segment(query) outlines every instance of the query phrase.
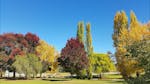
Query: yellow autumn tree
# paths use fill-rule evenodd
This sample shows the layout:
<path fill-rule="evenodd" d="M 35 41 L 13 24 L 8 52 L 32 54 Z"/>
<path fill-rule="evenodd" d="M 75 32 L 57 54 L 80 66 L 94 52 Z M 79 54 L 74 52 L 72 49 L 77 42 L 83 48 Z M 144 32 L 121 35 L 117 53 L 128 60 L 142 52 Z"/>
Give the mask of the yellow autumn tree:
<path fill-rule="evenodd" d="M 114 45 L 116 49 L 115 55 L 116 57 L 117 63 L 117 67 L 118 69 L 121 73 L 124 78 L 128 78 L 129 77 L 134 73 L 142 69 L 139 67 L 138 66 L 138 62 L 131 57 L 130 58 L 130 54 L 128 54 L 127 47 L 131 45 L 132 43 L 141 39 L 142 39 L 143 33 L 144 32 L 146 31 L 145 26 L 139 23 L 135 16 L 134 12 L 131 11 L 130 18 L 130 24 L 128 27 L 128 20 L 126 15 L 124 11 L 123 11 L 116 13 L 116 15 L 114 19 L 114 33 L 113 35 Z"/>
<path fill-rule="evenodd" d="M 126 48 L 127 48 L 127 45 L 128 47 L 130 43 L 129 39 L 130 40 L 129 36 L 129 32 L 128 29 L 124 28 L 123 27 L 120 33 L 120 36 L 118 38 L 120 42 L 118 44 L 116 55 L 117 57 L 118 55 L 118 69 L 125 78 L 128 77 L 129 77 L 134 73 L 135 73 L 139 70 L 142 68 L 138 67 L 138 62 L 131 57 L 130 57 Z"/>
<path fill-rule="evenodd" d="M 122 12 L 117 12 L 114 18 L 114 33 L 113 35 L 114 45 L 116 49 L 115 56 L 116 56 L 117 64 L 117 69 L 119 70 L 123 77 L 128 77 L 130 75 L 130 71 L 127 70 L 130 65 L 128 62 L 128 61 L 125 56 L 126 52 L 125 46 L 127 45 L 127 41 L 126 38 L 128 35 L 128 19 L 124 11 L 120 11 Z"/>
<path fill-rule="evenodd" d="M 140 42 L 144 40 L 145 39 L 146 39 L 150 38 L 150 32 L 148 24 L 146 25 L 141 23 L 137 20 L 136 16 L 133 11 L 131 11 L 130 16 L 130 20 L 129 33 L 127 39 L 128 37 L 128 45 L 127 46 L 131 48 L 130 46 L 138 42 Z M 137 73 L 138 72 L 139 74 L 139 72 L 143 72 L 143 67 L 135 67 L 134 71 L 135 69 Z M 139 64 L 136 59 L 136 64 L 134 65 L 138 65 Z M 127 52 L 129 52 L 128 50 Z M 131 58 L 133 58 L 132 56 Z"/>
<path fill-rule="evenodd" d="M 36 50 L 39 55 L 39 56 L 42 62 L 43 61 L 47 62 L 51 65 L 49 67 L 52 69 L 49 71 L 53 72 L 57 70 L 57 64 L 58 66 L 57 59 L 59 54 L 57 53 L 54 47 L 46 43 L 45 41 L 41 40 L 40 41 L 40 45 L 36 47 Z"/>

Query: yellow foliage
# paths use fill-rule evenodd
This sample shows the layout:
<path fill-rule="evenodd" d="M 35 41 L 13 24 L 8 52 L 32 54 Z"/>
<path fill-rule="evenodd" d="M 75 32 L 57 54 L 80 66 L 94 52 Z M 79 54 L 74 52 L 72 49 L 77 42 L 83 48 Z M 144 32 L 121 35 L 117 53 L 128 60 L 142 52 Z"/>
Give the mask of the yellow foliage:
<path fill-rule="evenodd" d="M 36 47 L 36 51 L 37 51 L 41 60 L 41 61 L 45 61 L 50 63 L 51 64 L 50 68 L 51 66 L 51 71 L 55 71 L 56 70 L 56 66 L 58 63 L 57 62 L 58 54 L 53 46 L 47 44 L 45 41 L 41 40 L 40 41 L 40 45 Z"/>
<path fill-rule="evenodd" d="M 147 30 L 146 26 L 143 25 L 139 23 L 140 24 L 135 25 L 134 27 L 130 27 L 129 38 L 133 41 L 130 43 L 137 41 L 139 41 L 143 39 L 143 35 L 145 34 Z"/>
<path fill-rule="evenodd" d="M 140 69 L 141 68 L 137 66 L 138 62 L 135 60 L 129 57 L 125 56 L 126 53 L 121 51 L 121 50 L 117 52 L 116 55 L 117 57 L 118 55 L 117 60 L 118 64 L 117 62 L 117 68 L 121 73 L 122 75 L 126 75 L 128 77 L 132 75 L 134 73 Z"/>
<path fill-rule="evenodd" d="M 135 15 L 131 10 L 130 19 L 130 23 L 129 28 L 127 27 L 126 26 L 128 22 L 126 22 L 127 20 L 125 13 L 123 12 L 120 13 L 120 12 L 117 13 L 114 19 L 114 33 L 113 38 L 116 49 L 116 54 L 115 52 L 117 63 L 118 69 L 121 73 L 123 75 L 128 77 L 132 75 L 131 74 L 135 73 L 137 71 L 142 70 L 142 68 L 138 66 L 137 67 L 138 63 L 138 62 L 129 56 L 127 56 L 128 50 L 127 52 L 127 47 L 134 43 L 134 42 L 142 40 L 145 37 L 150 36 L 150 32 L 149 32 L 150 30 L 147 28 L 150 28 L 146 25 L 144 25 L 138 22 L 138 20 L 137 20 Z"/>

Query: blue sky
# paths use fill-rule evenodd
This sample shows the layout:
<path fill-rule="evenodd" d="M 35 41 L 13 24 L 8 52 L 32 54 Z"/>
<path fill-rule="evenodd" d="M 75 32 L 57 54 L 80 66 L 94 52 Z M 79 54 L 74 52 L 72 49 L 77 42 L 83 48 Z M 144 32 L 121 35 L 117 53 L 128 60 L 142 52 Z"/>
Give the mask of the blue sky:
<path fill-rule="evenodd" d="M 150 0 L 0 0 L 0 34 L 7 33 L 7 32 L 22 33 L 24 34 L 28 32 L 31 32 L 38 35 L 39 37 L 47 42 L 52 45 L 59 51 L 64 47 L 68 39 L 72 37 L 76 37 L 77 25 L 78 21 L 84 21 L 84 23 L 90 22 L 91 24 L 91 29 L 92 33 L 94 50 L 95 52 L 104 53 L 108 51 L 114 52 L 112 37 L 111 38 L 113 31 L 113 19 L 117 11 L 124 10 L 129 17 L 129 14 L 132 9 L 135 13 L 137 17 L 140 22 L 144 23 L 148 22 L 149 19 L 150 21 Z"/>

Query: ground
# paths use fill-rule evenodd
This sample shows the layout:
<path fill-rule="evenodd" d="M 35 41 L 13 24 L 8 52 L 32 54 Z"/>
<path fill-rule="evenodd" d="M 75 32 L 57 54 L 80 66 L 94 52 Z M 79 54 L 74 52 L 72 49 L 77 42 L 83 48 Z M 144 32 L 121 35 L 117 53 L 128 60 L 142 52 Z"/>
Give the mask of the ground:
<path fill-rule="evenodd" d="M 66 78 L 52 78 L 42 79 L 38 78 L 40 79 L 26 80 L 12 80 L 0 79 L 0 84 L 123 84 L 123 80 L 121 75 L 115 74 L 105 74 L 104 76 L 103 74 L 103 79 L 99 80 L 97 79 L 99 78 L 97 78 L 90 80 L 85 79 L 87 80 L 80 80 L 73 78 L 75 79 Z M 62 75 L 62 77 L 64 76 L 68 76 L 68 73 L 59 73 L 58 75 L 61 77 Z"/>
<path fill-rule="evenodd" d="M 0 84 L 123 84 L 123 81 L 117 80 L 75 80 L 77 79 L 69 80 L 71 79 L 67 80 L 59 80 L 59 81 L 45 80 L 36 79 L 34 80 L 0 80 Z"/>

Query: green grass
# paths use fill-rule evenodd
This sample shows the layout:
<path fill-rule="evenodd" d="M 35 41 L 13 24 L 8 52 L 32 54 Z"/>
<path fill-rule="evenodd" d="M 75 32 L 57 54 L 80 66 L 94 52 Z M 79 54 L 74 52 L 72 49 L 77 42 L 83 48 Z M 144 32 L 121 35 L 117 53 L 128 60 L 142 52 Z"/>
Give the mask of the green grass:
<path fill-rule="evenodd" d="M 0 80 L 0 84 L 123 84 L 123 81 L 117 80 L 75 80 L 77 79 L 69 80 L 71 79 L 63 80 L 55 81 L 47 80 L 43 80 L 38 79 L 34 80 Z"/>
<path fill-rule="evenodd" d="M 87 80 L 88 79 L 84 80 L 72 79 L 72 80 L 68 78 L 64 79 L 66 78 L 51 78 L 43 80 L 41 79 L 27 80 L 8 80 L 2 79 L 4 80 L 0 79 L 0 84 L 123 84 L 123 79 L 119 79 L 123 77 L 121 75 L 111 74 L 106 74 L 102 76 L 104 76 L 104 79 L 98 80 L 99 79 Z M 58 75 L 64 75 L 62 76 L 66 75 L 64 76 L 69 75 L 65 73 L 62 73 Z"/>
<path fill-rule="evenodd" d="M 104 78 L 111 79 L 121 79 L 123 77 L 121 75 L 115 74 L 107 74 L 109 75 L 105 74 L 104 77 Z"/>

